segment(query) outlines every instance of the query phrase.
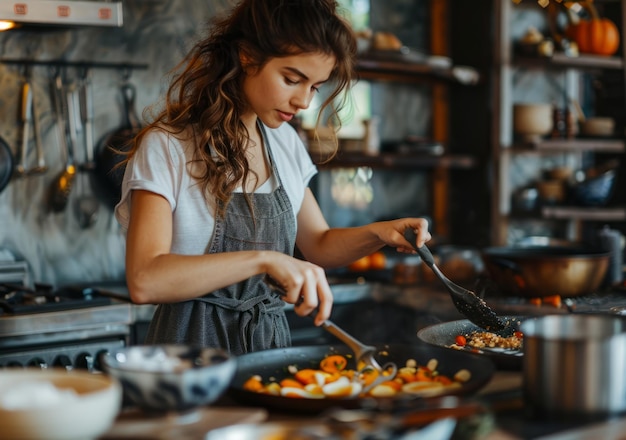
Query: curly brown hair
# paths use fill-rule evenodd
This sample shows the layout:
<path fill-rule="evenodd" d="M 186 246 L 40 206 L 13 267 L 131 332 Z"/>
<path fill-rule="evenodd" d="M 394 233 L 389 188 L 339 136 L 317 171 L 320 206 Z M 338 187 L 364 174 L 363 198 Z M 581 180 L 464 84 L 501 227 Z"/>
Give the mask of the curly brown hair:
<path fill-rule="evenodd" d="M 250 172 L 245 153 L 249 134 L 240 118 L 247 106 L 241 85 L 244 73 L 240 59 L 242 52 L 253 66 L 261 67 L 273 58 L 305 53 L 322 53 L 336 57 L 336 63 L 327 82 L 330 92 L 321 107 L 318 116 L 318 124 L 324 114 L 340 128 L 338 113 L 346 101 L 351 84 L 355 77 L 356 38 L 349 24 L 338 12 L 339 5 L 333 0 L 243 0 L 224 18 L 215 17 L 210 23 L 208 37 L 197 42 L 189 53 L 172 72 L 172 80 L 160 110 L 153 115 L 151 123 L 142 130 L 134 140 L 128 160 L 148 130 L 157 127 L 177 136 L 192 126 L 196 145 L 194 160 L 206 164 L 194 176 L 206 194 L 216 198 L 217 216 L 223 215 L 234 189 L 248 180 Z"/>

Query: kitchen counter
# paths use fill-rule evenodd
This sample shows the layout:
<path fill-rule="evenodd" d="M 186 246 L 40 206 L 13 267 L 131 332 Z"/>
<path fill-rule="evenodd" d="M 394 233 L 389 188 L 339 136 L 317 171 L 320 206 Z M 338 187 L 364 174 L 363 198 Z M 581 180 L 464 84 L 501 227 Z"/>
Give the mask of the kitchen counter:
<path fill-rule="evenodd" d="M 481 402 L 489 411 L 481 417 L 470 416 L 457 422 L 457 433 L 462 432 L 466 434 L 454 438 L 480 440 L 528 440 L 532 439 L 559 440 L 613 440 L 624 439 L 623 434 L 626 430 L 626 418 L 616 418 L 592 423 L 579 421 L 557 421 L 535 420 L 526 415 L 521 393 L 522 377 L 521 372 L 498 371 L 490 382 L 473 397 L 469 398 L 469 402 Z M 311 423 L 321 423 L 320 416 L 292 414 L 259 408 L 239 406 L 226 396 L 214 405 L 202 408 L 196 412 L 181 416 L 169 414 L 157 417 L 144 415 L 137 410 L 130 408 L 121 412 L 113 426 L 100 440 L 143 439 L 203 439 L 207 432 L 222 427 L 238 424 L 263 423 L 298 423 L 303 425 Z"/>

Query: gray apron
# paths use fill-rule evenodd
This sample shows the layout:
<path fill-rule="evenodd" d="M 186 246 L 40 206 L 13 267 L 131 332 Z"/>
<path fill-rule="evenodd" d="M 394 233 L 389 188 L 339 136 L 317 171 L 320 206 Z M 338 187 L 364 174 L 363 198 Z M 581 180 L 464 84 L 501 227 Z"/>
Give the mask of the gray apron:
<path fill-rule="evenodd" d="M 284 311 L 284 302 L 269 290 L 261 274 L 190 301 L 159 305 L 150 324 L 146 339 L 146 344 L 183 343 L 222 348 L 236 355 L 259 350 L 291 346 L 291 337 L 287 320 Z M 234 193 L 223 218 L 216 220 L 213 238 L 207 253 L 216 253 L 251 250 L 271 250 L 293 255 L 296 232 L 296 222 L 292 207 L 273 160 L 270 146 L 261 127 L 273 172 L 278 182 L 278 187 L 272 193 L 250 194 L 255 212 L 254 219 L 242 193 Z"/>

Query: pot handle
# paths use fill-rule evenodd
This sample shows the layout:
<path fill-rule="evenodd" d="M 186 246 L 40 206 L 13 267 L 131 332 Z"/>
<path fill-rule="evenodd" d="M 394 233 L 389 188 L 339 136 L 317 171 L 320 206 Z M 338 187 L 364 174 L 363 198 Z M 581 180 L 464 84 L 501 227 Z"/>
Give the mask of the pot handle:
<path fill-rule="evenodd" d="M 517 274 L 521 274 L 523 272 L 522 271 L 518 264 L 510 260 L 504 259 L 505 258 L 490 257 L 490 262 L 502 268 L 507 269 Z"/>
<path fill-rule="evenodd" d="M 490 257 L 490 261 L 495 265 L 499 266 L 504 269 L 513 272 L 512 277 L 516 284 L 520 289 L 524 289 L 527 283 L 524 278 L 523 273 L 519 265 L 512 261 L 502 258 L 494 257 Z"/>

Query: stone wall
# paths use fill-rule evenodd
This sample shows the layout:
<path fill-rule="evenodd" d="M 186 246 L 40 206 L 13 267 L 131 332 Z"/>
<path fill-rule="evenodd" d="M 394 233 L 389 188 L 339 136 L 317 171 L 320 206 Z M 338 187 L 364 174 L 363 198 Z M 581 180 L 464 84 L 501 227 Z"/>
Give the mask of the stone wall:
<path fill-rule="evenodd" d="M 138 113 L 146 106 L 156 101 L 161 93 L 167 71 L 177 63 L 187 49 L 204 30 L 209 17 L 227 6 L 227 0 L 145 0 L 126 0 L 124 4 L 124 26 L 120 28 L 26 28 L 0 33 L 0 57 L 4 60 L 90 62 L 106 65 L 129 64 L 148 67 L 129 70 L 99 67 L 90 69 L 95 105 L 94 126 L 96 143 L 122 123 L 122 96 L 119 88 L 129 73 L 129 82 L 136 87 L 135 107 Z M 18 258 L 29 261 L 34 281 L 55 285 L 64 283 L 124 279 L 124 239 L 110 207 L 103 203 L 99 206 L 97 222 L 91 227 L 83 229 L 79 226 L 74 210 L 75 201 L 82 192 L 75 181 L 66 210 L 59 213 L 49 212 L 47 200 L 49 189 L 66 164 L 57 139 L 56 117 L 51 99 L 50 86 L 54 73 L 50 65 L 36 64 L 30 70 L 35 107 L 48 167 L 47 173 L 13 178 L 0 197 L 0 249 L 8 250 Z M 19 118 L 21 88 L 25 72 L 22 64 L 0 63 L 0 135 L 9 145 L 15 156 L 19 157 L 21 149 L 21 126 Z M 80 69 L 68 68 L 64 70 L 67 84 L 80 78 Z M 36 162 L 34 142 L 30 142 L 27 164 L 32 165 Z M 84 157 L 83 142 L 76 145 L 76 159 L 79 163 Z M 90 185 L 85 185 L 85 191 L 91 191 Z"/>

